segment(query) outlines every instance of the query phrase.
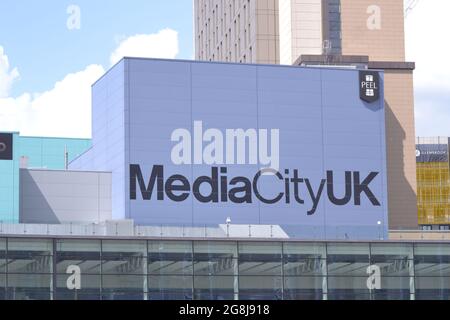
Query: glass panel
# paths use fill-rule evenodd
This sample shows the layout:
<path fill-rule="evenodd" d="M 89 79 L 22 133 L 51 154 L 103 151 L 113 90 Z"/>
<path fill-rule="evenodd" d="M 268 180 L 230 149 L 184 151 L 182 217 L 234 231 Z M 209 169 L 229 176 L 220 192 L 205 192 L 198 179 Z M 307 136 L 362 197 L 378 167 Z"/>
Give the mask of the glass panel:
<path fill-rule="evenodd" d="M 284 300 L 323 300 L 323 293 L 322 288 L 325 281 L 326 283 L 326 278 L 322 277 L 284 277 Z"/>
<path fill-rule="evenodd" d="M 138 254 L 142 256 L 146 256 L 147 248 L 147 244 L 145 240 L 139 241 L 133 241 L 123 240 L 119 241 L 113 240 L 102 240 L 102 253 L 105 254 L 116 253 L 121 254 L 125 253 Z"/>
<path fill-rule="evenodd" d="M 12 300 L 46 300 L 50 299 L 51 285 L 51 275 L 45 274 L 8 274 L 7 278 L 8 286 L 7 299 Z"/>
<path fill-rule="evenodd" d="M 194 273 L 198 275 L 230 275 L 237 274 L 237 244 L 233 242 L 194 242 Z"/>
<path fill-rule="evenodd" d="M 192 296 L 193 276 L 148 276 L 149 296 L 149 300 L 192 300 Z"/>
<path fill-rule="evenodd" d="M 217 275 L 232 275 L 237 274 L 237 261 L 236 259 L 224 257 L 225 258 L 216 258 L 211 260 L 207 260 L 207 259 L 203 257 L 197 258 L 194 262 L 194 271 L 195 275 L 210 275 L 208 276 Z"/>
<path fill-rule="evenodd" d="M 102 291 L 102 300 L 123 300 L 134 301 L 145 300 L 145 296 L 143 292 L 134 292 L 132 291 L 124 292 L 112 290 L 111 291 L 107 290 Z"/>
<path fill-rule="evenodd" d="M 235 291 L 238 287 L 237 281 L 237 277 L 229 276 L 195 276 L 194 281 L 194 289 L 195 299 L 204 300 L 233 300 Z"/>
<path fill-rule="evenodd" d="M 282 269 L 281 267 L 282 263 L 282 247 L 281 243 L 266 243 L 260 242 L 256 243 L 239 243 L 239 275 L 281 275 Z"/>
<path fill-rule="evenodd" d="M 51 295 L 50 291 L 46 290 L 42 290 L 35 288 L 8 288 L 6 294 L 6 300 L 36 300 L 40 301 L 49 300 L 51 299 Z"/>
<path fill-rule="evenodd" d="M 65 301 L 72 300 L 79 300 L 83 301 L 92 300 L 101 300 L 101 298 L 100 291 L 94 291 L 90 292 L 85 290 L 64 290 L 62 289 L 57 291 L 54 296 L 55 301 L 56 300 L 61 300 Z"/>
<path fill-rule="evenodd" d="M 7 255 L 8 260 L 7 267 L 7 272 L 12 273 L 48 273 L 52 272 L 52 240 L 32 239 L 9 239 L 7 243 L 8 248 Z"/>
<path fill-rule="evenodd" d="M 100 274 L 101 257 L 100 259 L 101 242 L 94 240 L 57 240 L 56 246 L 57 250 L 56 255 L 57 273 L 65 274 L 70 266 L 77 265 L 81 270 L 81 274 Z"/>
<path fill-rule="evenodd" d="M 108 290 L 123 291 L 128 291 L 128 290 L 145 292 L 143 291 L 147 289 L 146 277 L 142 275 L 102 275 L 102 291 Z"/>
<path fill-rule="evenodd" d="M 413 245 L 408 243 L 402 244 L 404 243 L 394 243 L 396 244 L 388 243 L 384 244 L 380 243 L 372 243 L 371 246 L 371 253 L 372 259 L 379 257 L 385 259 L 386 257 L 389 258 L 393 256 L 401 259 L 411 257 L 413 252 Z"/>
<path fill-rule="evenodd" d="M 6 239 L 0 239 L 0 273 L 2 273 L 6 272 Z M 1 298 L 2 297 L 0 292 L 0 300 Z M 0 289 L 1 291 L 1 286 Z"/>
<path fill-rule="evenodd" d="M 373 299 L 378 300 L 410 300 L 411 297 L 410 294 L 411 277 L 385 277 L 381 276 L 381 289 L 372 290 L 372 295 Z"/>
<path fill-rule="evenodd" d="M 194 246 L 193 248 L 195 256 L 205 256 L 212 259 L 219 258 L 228 257 L 233 258 L 237 258 L 237 243 L 233 242 L 228 242 L 206 241 L 200 241 L 198 242 L 194 242 Z"/>
<path fill-rule="evenodd" d="M 70 275 L 61 275 L 56 275 L 56 281 L 57 287 L 55 295 L 56 300 L 100 300 L 100 295 L 101 279 L 99 275 L 85 275 L 81 274 L 80 280 L 81 280 L 81 290 L 70 290 L 67 283 L 69 279 Z"/>
<path fill-rule="evenodd" d="M 283 249 L 285 256 L 296 255 L 304 255 L 304 257 L 311 257 L 309 256 L 319 257 L 324 259 L 326 255 L 326 247 L 324 243 L 312 243 L 292 242 L 288 242 L 283 244 L 284 248 Z"/>
<path fill-rule="evenodd" d="M 437 276 L 450 277 L 450 246 L 441 244 L 417 244 L 415 247 L 415 253 L 414 257 L 415 265 L 415 276 Z"/>
<path fill-rule="evenodd" d="M 328 244 L 327 248 L 328 270 L 328 275 L 362 276 L 366 276 L 369 265 L 369 244 L 343 243 L 338 243 L 336 244 Z"/>
<path fill-rule="evenodd" d="M 0 300 L 5 300 L 6 298 L 6 275 L 4 274 L 0 274 Z"/>
<path fill-rule="evenodd" d="M 102 275 L 102 300 L 140 300 L 144 299 L 144 290 L 147 290 L 146 276 L 142 275 Z"/>
<path fill-rule="evenodd" d="M 152 241 L 148 243 L 148 273 L 156 275 L 188 275 L 192 276 L 193 271 L 192 268 L 192 242 L 170 242 L 160 241 L 154 242 Z"/>
<path fill-rule="evenodd" d="M 371 244 L 371 264 L 380 267 L 381 275 L 384 276 L 409 276 L 412 265 L 413 249 L 412 244 Z"/>
<path fill-rule="evenodd" d="M 282 277 L 264 276 L 240 276 L 239 279 L 239 299 L 244 300 L 282 300 Z"/>
<path fill-rule="evenodd" d="M 416 283 L 415 281 L 416 289 L 415 296 L 417 300 L 450 300 L 450 278 L 440 277 L 416 277 Z"/>
<path fill-rule="evenodd" d="M 333 300 L 370 300 L 370 292 L 367 286 L 367 277 L 328 277 L 328 299 Z"/>
<path fill-rule="evenodd" d="M 10 252 L 19 251 L 23 251 L 25 247 L 27 252 L 34 252 L 36 256 L 39 252 L 42 255 L 52 255 L 53 247 L 52 240 L 46 239 L 48 240 L 42 239 L 8 239 L 8 251 Z"/>
<path fill-rule="evenodd" d="M 304 243 L 284 243 L 284 255 L 283 259 L 284 263 L 284 275 L 289 276 L 305 276 L 322 275 L 326 256 L 324 244 Z"/>
<path fill-rule="evenodd" d="M 145 272 L 147 246 L 146 241 L 113 241 L 107 240 L 102 242 L 102 274 L 144 274 Z"/>

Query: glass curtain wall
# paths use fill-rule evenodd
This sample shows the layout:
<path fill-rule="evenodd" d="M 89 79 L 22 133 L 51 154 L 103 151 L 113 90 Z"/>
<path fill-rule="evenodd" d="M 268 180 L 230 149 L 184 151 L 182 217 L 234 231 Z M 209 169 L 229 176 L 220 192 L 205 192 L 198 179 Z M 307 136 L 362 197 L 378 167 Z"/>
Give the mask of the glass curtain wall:
<path fill-rule="evenodd" d="M 0 238 L 0 299 L 19 300 L 190 300 L 198 299 L 211 300 L 251 300 L 255 299 L 272 300 L 371 300 L 450 299 L 450 243 L 396 243 L 386 242 L 364 243 L 343 242 L 243 241 L 207 241 L 63 239 Z"/>

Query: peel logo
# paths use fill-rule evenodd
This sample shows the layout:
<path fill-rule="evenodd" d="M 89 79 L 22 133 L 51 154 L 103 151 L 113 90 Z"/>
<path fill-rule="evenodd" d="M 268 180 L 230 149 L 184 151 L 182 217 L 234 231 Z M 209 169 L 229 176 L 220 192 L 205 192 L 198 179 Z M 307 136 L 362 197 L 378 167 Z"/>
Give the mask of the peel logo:
<path fill-rule="evenodd" d="M 360 82 L 359 80 L 360 92 L 360 98 L 364 101 L 371 103 L 378 101 L 380 97 L 380 88 L 379 73 L 371 71 L 360 71 L 359 76 Z"/>

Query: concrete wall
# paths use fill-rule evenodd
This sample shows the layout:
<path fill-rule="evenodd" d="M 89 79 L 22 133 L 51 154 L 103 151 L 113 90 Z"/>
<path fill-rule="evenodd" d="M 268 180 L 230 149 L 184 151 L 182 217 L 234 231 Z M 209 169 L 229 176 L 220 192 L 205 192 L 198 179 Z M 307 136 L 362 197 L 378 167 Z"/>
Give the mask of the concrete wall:
<path fill-rule="evenodd" d="M 414 110 L 413 74 L 412 71 L 391 70 L 386 70 L 385 75 L 386 133 L 386 138 L 388 173 L 389 209 L 390 228 L 416 229 L 418 225 L 417 195 L 416 156 Z"/>
<path fill-rule="evenodd" d="M 322 45 L 323 41 L 322 34 L 322 7 L 321 0 L 291 0 L 292 20 L 292 61 L 288 64 L 292 64 L 300 55 L 307 54 L 322 54 Z"/>
<path fill-rule="evenodd" d="M 403 0 L 341 0 L 342 55 L 369 55 L 371 61 L 405 61 L 404 13 Z"/>
<path fill-rule="evenodd" d="M 90 223 L 99 222 L 111 219 L 111 174 L 99 172 L 56 171 L 44 170 L 34 170 L 20 169 L 20 223 L 58 224 L 61 223 Z"/>

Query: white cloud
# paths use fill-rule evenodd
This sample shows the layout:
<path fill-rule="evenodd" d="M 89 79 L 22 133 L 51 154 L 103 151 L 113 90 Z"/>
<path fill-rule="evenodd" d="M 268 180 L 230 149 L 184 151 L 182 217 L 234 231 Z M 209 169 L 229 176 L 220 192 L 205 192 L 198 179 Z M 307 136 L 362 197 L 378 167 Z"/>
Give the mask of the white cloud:
<path fill-rule="evenodd" d="M 84 70 L 73 74 L 69 74 L 62 80 L 56 83 L 51 90 L 37 94 L 24 93 L 19 98 L 4 98 L 0 99 L 0 131 L 19 131 L 21 135 L 30 136 L 66 137 L 91 138 L 91 86 L 104 72 L 103 66 L 97 65 L 90 65 Z"/>
<path fill-rule="evenodd" d="M 450 10 L 450 0 L 420 0 L 405 21 L 407 60 L 416 62 L 416 68 L 414 77 L 416 98 L 415 108 L 416 114 L 416 134 L 420 136 L 446 135 L 450 137 L 450 65 L 446 62 L 450 53 L 450 43 L 447 39 L 445 26 Z"/>
<path fill-rule="evenodd" d="M 9 60 L 7 56 L 4 52 L 4 48 L 0 45 L 0 98 L 8 97 L 13 82 L 19 78 L 19 73 L 17 68 L 10 70 Z"/>
<path fill-rule="evenodd" d="M 10 70 L 8 58 L 0 45 L 0 131 L 19 131 L 21 135 L 32 136 L 91 138 L 91 85 L 105 73 L 103 66 L 94 64 L 87 67 L 82 71 L 69 74 L 55 84 L 52 89 L 41 93 L 25 93 L 18 97 L 10 97 L 9 92 L 13 83 L 19 76 L 17 69 Z M 165 28 L 156 34 L 140 35 L 132 36 L 120 42 L 117 49 L 111 54 L 111 64 L 115 63 L 124 56 L 163 58 L 174 58 L 178 53 L 178 32 Z"/>
<path fill-rule="evenodd" d="M 172 59 L 176 57 L 179 51 L 178 40 L 178 33 L 171 29 L 164 29 L 155 34 L 140 34 L 129 37 L 121 41 L 117 49 L 111 54 L 110 61 L 112 65 L 118 62 L 121 58 L 126 57 L 160 58 L 167 58 Z"/>

